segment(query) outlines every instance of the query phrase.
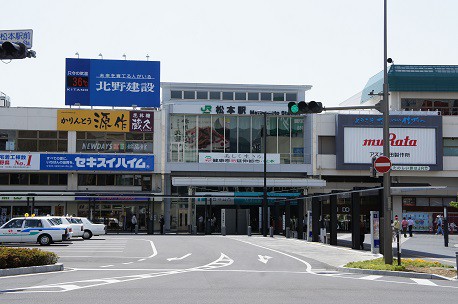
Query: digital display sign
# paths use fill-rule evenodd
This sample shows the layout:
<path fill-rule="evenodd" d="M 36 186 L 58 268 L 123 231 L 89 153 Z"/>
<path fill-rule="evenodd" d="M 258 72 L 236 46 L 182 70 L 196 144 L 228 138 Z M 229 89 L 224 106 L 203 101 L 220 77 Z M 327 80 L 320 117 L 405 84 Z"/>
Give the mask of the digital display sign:
<path fill-rule="evenodd" d="M 89 78 L 84 76 L 67 76 L 66 83 L 67 81 L 67 87 L 88 87 L 89 85 Z"/>

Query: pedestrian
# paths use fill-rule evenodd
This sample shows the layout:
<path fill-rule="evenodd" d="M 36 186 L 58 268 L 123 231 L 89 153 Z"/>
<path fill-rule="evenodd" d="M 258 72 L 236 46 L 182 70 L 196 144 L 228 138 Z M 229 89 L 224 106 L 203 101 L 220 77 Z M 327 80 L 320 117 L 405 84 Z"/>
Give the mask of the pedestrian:
<path fill-rule="evenodd" d="M 437 215 L 436 222 L 437 228 L 436 235 L 440 234 L 443 235 L 442 222 L 442 217 L 441 215 Z"/>
<path fill-rule="evenodd" d="M 360 247 L 363 251 L 364 249 L 364 244 L 365 234 L 366 230 L 364 221 L 362 219 L 360 222 Z"/>
<path fill-rule="evenodd" d="M 202 232 L 203 232 L 204 220 L 203 216 L 201 214 L 198 219 L 199 231 Z"/>
<path fill-rule="evenodd" d="M 137 219 L 135 215 L 136 214 L 133 214 L 131 220 L 131 232 L 134 230 L 137 224 Z"/>
<path fill-rule="evenodd" d="M 164 234 L 164 225 L 165 221 L 163 215 L 161 215 L 160 218 L 159 222 L 160 224 L 160 233 L 161 235 Z"/>
<path fill-rule="evenodd" d="M 400 227 L 401 225 L 398 219 L 398 217 L 396 214 L 395 217 L 393 224 L 393 241 L 396 242 L 399 236 Z"/>
<path fill-rule="evenodd" d="M 403 217 L 403 219 L 401 223 L 403 233 L 405 238 L 407 238 L 407 234 L 408 220 L 407 222 L 406 217 Z"/>
<path fill-rule="evenodd" d="M 410 216 L 408 220 L 408 225 L 409 237 L 412 237 L 413 235 L 412 230 L 413 232 L 413 228 L 414 222 Z"/>

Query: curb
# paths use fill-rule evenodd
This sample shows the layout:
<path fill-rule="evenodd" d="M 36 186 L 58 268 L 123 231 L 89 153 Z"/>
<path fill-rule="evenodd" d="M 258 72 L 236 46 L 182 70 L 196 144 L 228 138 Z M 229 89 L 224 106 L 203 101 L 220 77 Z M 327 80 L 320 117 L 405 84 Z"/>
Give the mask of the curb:
<path fill-rule="evenodd" d="M 64 267 L 62 263 L 58 263 L 53 265 L 35 266 L 27 267 L 12 268 L 4 269 L 0 269 L 0 277 L 7 276 L 21 275 L 25 274 L 40 273 L 51 272 L 60 271 L 64 270 Z"/>
<path fill-rule="evenodd" d="M 355 273 L 375 275 L 391 276 L 398 277 L 416 278 L 423 279 L 428 279 L 445 280 L 454 281 L 455 279 L 442 276 L 434 274 L 422 273 L 414 272 L 392 271 L 378 270 L 374 270 L 354 268 L 349 268 L 341 266 L 337 268 L 339 271 L 349 273 Z"/>

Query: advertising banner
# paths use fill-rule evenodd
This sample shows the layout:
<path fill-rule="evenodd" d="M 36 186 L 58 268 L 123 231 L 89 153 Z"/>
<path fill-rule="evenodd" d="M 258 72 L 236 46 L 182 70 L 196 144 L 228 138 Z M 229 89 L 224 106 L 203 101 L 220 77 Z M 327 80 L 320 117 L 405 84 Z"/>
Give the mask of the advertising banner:
<path fill-rule="evenodd" d="M 389 132 L 390 158 L 392 165 L 392 170 L 417 171 L 442 170 L 443 165 L 442 150 L 442 117 L 435 115 L 390 115 Z M 373 157 L 377 158 L 383 155 L 383 117 L 379 115 L 337 115 L 336 135 L 336 166 L 338 170 L 362 170 L 367 169 L 371 166 Z"/>
<path fill-rule="evenodd" d="M 40 170 L 57 170 L 80 171 L 130 171 L 134 172 L 139 171 L 154 171 L 154 155 L 124 155 L 102 154 L 42 154 L 40 162 Z"/>
<path fill-rule="evenodd" d="M 107 60 L 85 59 L 78 59 L 66 58 L 66 85 L 65 104 L 68 105 L 104 106 L 129 107 L 135 105 L 139 107 L 160 107 L 160 62 L 156 61 Z"/>
<path fill-rule="evenodd" d="M 40 170 L 40 153 L 23 153 L 17 152 L 19 153 L 0 153 L 0 170 Z"/>
<path fill-rule="evenodd" d="M 371 244 L 371 252 L 374 253 L 378 253 L 380 245 L 380 229 L 379 212 L 377 211 L 370 211 L 370 224 Z"/>
<path fill-rule="evenodd" d="M 199 153 L 199 163 L 216 163 L 239 164 L 264 164 L 264 153 Z M 272 154 L 268 153 L 266 156 L 266 160 L 267 164 L 280 164 L 280 154 Z"/>
<path fill-rule="evenodd" d="M 407 219 L 411 218 L 414 222 L 413 231 L 429 231 L 430 227 L 434 226 L 433 225 L 430 214 L 426 212 L 408 212 L 402 214 L 402 217 L 406 217 L 406 219 Z"/>
<path fill-rule="evenodd" d="M 88 131 L 111 132 L 129 132 L 130 128 L 130 116 L 129 111 L 101 110 L 58 110 L 57 117 L 57 130 L 66 131 Z"/>

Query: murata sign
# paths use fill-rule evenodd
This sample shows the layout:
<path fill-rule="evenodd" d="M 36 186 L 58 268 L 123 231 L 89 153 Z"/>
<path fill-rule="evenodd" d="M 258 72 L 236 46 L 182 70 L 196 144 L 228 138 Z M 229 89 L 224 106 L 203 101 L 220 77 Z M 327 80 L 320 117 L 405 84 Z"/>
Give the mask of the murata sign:
<path fill-rule="evenodd" d="M 390 132 L 389 137 L 390 153 L 389 157 L 393 165 L 393 170 L 401 166 L 405 167 L 407 165 L 411 168 L 426 167 L 430 170 L 442 170 L 442 117 L 438 116 L 398 116 L 394 115 L 390 117 Z M 379 157 L 383 155 L 383 120 L 382 116 L 370 115 L 338 115 L 336 138 L 337 169 L 351 169 L 360 170 L 368 168 L 371 164 L 373 157 Z"/>

